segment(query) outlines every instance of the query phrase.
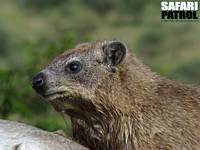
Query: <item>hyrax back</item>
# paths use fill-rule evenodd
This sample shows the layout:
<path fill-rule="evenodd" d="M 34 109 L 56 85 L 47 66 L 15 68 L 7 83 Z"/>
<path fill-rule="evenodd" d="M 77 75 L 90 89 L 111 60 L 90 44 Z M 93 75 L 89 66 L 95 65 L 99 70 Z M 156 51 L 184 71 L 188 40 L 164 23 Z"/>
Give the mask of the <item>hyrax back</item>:
<path fill-rule="evenodd" d="M 63 112 L 71 117 L 74 136 L 79 142 L 92 149 L 111 150 L 166 150 L 171 149 L 175 150 L 190 149 L 200 149 L 200 89 L 197 87 L 186 85 L 169 80 L 154 73 L 139 61 L 134 55 L 130 53 L 127 47 L 123 42 L 117 41 L 98 41 L 79 45 L 73 49 L 67 51 L 58 57 L 35 77 L 33 79 L 33 86 L 36 90 L 39 93 L 52 103 L 56 110 Z"/>

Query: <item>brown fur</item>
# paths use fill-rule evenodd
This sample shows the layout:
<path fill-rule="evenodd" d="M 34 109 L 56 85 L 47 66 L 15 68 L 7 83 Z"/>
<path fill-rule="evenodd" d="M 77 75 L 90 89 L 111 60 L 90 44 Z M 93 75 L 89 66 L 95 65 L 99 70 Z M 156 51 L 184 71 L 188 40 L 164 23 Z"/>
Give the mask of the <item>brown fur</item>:
<path fill-rule="evenodd" d="M 62 55 L 58 57 L 43 71 L 47 77 L 47 81 L 48 89 L 54 88 L 58 94 L 62 86 L 62 93 L 47 97 L 56 109 L 63 112 L 71 117 L 73 129 L 74 138 L 84 145 L 92 149 L 101 150 L 167 150 L 200 149 L 200 88 L 175 82 L 160 76 L 154 73 L 140 62 L 133 54 L 127 54 L 124 60 L 120 65 L 116 66 L 111 69 L 103 60 L 102 45 L 110 41 L 104 42 L 99 41 L 97 42 L 84 44 L 76 47 L 76 48 L 66 52 Z M 63 77 L 65 74 L 62 68 L 69 57 L 73 57 L 79 56 L 91 64 L 86 66 L 90 69 L 86 71 L 80 76 L 76 77 Z"/>

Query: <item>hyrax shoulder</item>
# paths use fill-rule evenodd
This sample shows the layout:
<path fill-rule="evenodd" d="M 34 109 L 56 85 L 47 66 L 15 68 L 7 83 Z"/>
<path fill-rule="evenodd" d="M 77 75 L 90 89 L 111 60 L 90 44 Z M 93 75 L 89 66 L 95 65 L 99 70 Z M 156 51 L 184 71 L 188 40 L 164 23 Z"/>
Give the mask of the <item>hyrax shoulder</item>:
<path fill-rule="evenodd" d="M 74 137 L 83 144 L 92 149 L 113 150 L 120 150 L 125 149 L 129 150 L 166 149 L 199 149 L 200 145 L 200 88 L 179 83 L 169 80 L 154 73 L 147 67 L 140 62 L 133 54 L 130 54 L 129 50 L 125 43 L 120 41 L 98 41 L 79 45 L 73 49 L 67 51 L 53 60 L 46 68 L 33 78 L 33 86 L 39 94 L 43 95 L 46 99 L 50 101 L 57 110 L 63 112 L 71 117 L 73 129 Z"/>

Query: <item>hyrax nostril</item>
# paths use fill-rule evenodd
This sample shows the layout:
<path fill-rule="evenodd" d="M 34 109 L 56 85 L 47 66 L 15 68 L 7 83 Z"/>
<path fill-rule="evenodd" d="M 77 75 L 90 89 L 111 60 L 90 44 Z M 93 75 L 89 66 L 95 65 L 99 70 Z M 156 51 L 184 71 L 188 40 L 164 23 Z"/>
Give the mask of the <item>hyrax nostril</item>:
<path fill-rule="evenodd" d="M 41 94 L 44 94 L 45 81 L 45 77 L 43 73 L 39 73 L 39 74 L 33 77 L 32 82 L 32 86 L 36 91 L 37 92 Z"/>
<path fill-rule="evenodd" d="M 37 86 L 42 86 L 44 82 L 43 79 L 39 78 L 40 79 L 35 80 L 33 84 Z"/>

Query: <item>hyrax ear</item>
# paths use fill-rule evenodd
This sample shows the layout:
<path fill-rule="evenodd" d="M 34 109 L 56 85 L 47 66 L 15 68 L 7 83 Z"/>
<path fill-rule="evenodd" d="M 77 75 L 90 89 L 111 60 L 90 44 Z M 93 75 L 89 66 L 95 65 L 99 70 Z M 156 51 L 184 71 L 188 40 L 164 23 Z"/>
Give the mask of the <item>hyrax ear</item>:
<path fill-rule="evenodd" d="M 127 51 L 127 47 L 124 42 L 118 41 L 112 41 L 110 42 L 106 42 L 104 46 L 103 44 L 103 49 L 105 56 L 104 61 L 109 64 L 108 65 L 112 66 L 116 66 L 120 64 L 125 58 L 126 54 L 128 50 Z"/>

